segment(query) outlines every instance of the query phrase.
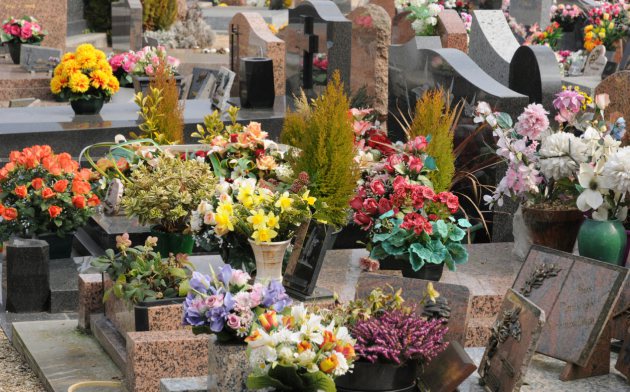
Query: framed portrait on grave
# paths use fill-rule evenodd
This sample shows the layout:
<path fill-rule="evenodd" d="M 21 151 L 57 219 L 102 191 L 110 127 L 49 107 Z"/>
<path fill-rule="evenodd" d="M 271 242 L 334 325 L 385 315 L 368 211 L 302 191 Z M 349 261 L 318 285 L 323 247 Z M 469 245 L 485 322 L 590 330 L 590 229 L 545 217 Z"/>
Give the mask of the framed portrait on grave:
<path fill-rule="evenodd" d="M 200 89 L 197 93 L 195 99 L 209 99 L 214 96 L 217 88 L 217 78 L 218 72 L 216 73 L 210 73 L 207 77 L 202 84 Z"/>
<path fill-rule="evenodd" d="M 207 68 L 195 67 L 192 72 L 192 76 L 191 85 L 187 95 L 187 99 L 199 99 L 197 97 L 203 86 L 206 82 L 210 75 L 214 75 L 215 81 L 220 70 Z M 208 99 L 213 95 L 210 95 L 205 98 Z"/>
<path fill-rule="evenodd" d="M 216 88 L 212 96 L 211 101 L 212 105 L 221 111 L 225 110 L 227 108 L 229 97 L 230 99 L 230 93 L 236 74 L 227 68 L 222 66 L 216 78 Z"/>

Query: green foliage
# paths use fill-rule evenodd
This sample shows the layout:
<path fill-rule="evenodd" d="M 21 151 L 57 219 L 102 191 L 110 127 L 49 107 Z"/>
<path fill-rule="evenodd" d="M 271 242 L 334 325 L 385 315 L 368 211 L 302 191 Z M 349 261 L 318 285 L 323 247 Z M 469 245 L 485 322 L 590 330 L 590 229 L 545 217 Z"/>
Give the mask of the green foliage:
<path fill-rule="evenodd" d="M 292 167 L 294 173 L 307 172 L 311 181 L 309 187 L 311 194 L 324 204 L 323 208 L 316 213 L 316 218 L 338 227 L 346 225 L 348 217 L 349 201 L 353 195 L 359 173 L 354 160 L 355 154 L 353 124 L 349 115 L 349 103 L 337 71 L 327 87 L 323 95 L 318 98 L 309 106 L 304 96 L 296 112 L 287 113 L 281 137 L 282 142 L 298 148 L 301 152 L 297 154 L 290 154 L 288 160 Z"/>
<path fill-rule="evenodd" d="M 202 144 L 212 145 L 214 137 L 221 136 L 227 140 L 231 139 L 229 134 L 242 132 L 243 126 L 237 122 L 238 113 L 240 109 L 231 105 L 227 112 L 231 121 L 231 125 L 226 125 L 221 119 L 221 114 L 216 110 L 211 114 L 204 116 L 204 125 L 197 124 L 197 132 L 192 133 L 191 137 L 199 139 L 198 142 Z"/>
<path fill-rule="evenodd" d="M 142 0 L 143 10 L 143 24 L 144 30 L 154 31 L 159 30 L 168 30 L 177 18 L 178 11 L 177 6 L 177 0 Z"/>
<path fill-rule="evenodd" d="M 300 372 L 296 369 L 288 366 L 277 365 L 271 369 L 267 375 L 249 375 L 246 384 L 249 389 L 255 389 L 272 388 L 278 391 L 327 392 L 335 392 L 336 388 L 333 379 L 320 371 L 311 373 L 307 372 Z"/>
<path fill-rule="evenodd" d="M 460 111 L 459 107 L 451 108 L 443 89 L 427 91 L 416 104 L 416 114 L 407 132 L 409 141 L 418 136 L 424 136 L 431 139 L 426 152 L 435 159 L 438 170 L 431 172 L 428 176 L 438 193 L 449 189 L 455 173 L 455 158 L 453 148 L 454 128 L 459 117 Z"/>
<path fill-rule="evenodd" d="M 186 255 L 181 254 L 176 256 L 172 254 L 165 258 L 153 250 L 157 243 L 157 239 L 153 237 L 148 237 L 144 245 L 133 247 L 126 233 L 117 238 L 117 246 L 120 252 L 116 254 L 114 250 L 108 249 L 105 255 L 93 260 L 91 264 L 102 272 L 106 272 L 113 282 L 113 286 L 105 292 L 104 300 L 108 300 L 112 293 L 117 297 L 135 303 L 146 301 L 153 301 L 168 298 L 184 297 L 187 293 L 189 288 L 188 280 L 192 274 L 193 266 L 188 260 Z"/>
<path fill-rule="evenodd" d="M 133 171 L 130 178 L 131 183 L 126 185 L 125 194 L 122 200 L 122 205 L 128 216 L 137 216 L 141 224 L 159 224 L 164 231 L 175 233 L 189 233 L 190 213 L 196 209 L 202 200 L 209 200 L 213 196 L 217 182 L 209 165 L 195 160 L 183 160 L 163 155 L 155 160 L 154 165 L 146 164 L 139 167 Z"/>

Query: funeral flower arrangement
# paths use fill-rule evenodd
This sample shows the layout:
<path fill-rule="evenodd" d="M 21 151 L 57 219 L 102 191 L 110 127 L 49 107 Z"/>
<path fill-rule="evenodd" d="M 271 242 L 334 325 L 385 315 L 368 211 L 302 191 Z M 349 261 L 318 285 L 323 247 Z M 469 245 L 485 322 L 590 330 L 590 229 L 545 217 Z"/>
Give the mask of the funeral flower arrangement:
<path fill-rule="evenodd" d="M 135 67 L 137 60 L 135 53 L 132 51 L 117 54 L 113 54 L 109 56 L 108 61 L 113 71 L 114 75 L 118 78 L 120 86 L 124 87 L 132 85 L 133 81 L 132 76 L 132 72 Z"/>
<path fill-rule="evenodd" d="M 363 171 L 374 163 L 396 152 L 393 142 L 389 138 L 386 131 L 382 129 L 379 122 L 376 117 L 377 113 L 372 109 L 363 109 L 351 108 L 349 114 L 353 120 L 353 128 L 355 135 L 355 145 L 357 148 L 357 154 L 355 160 Z"/>
<path fill-rule="evenodd" d="M 559 41 L 561 40 L 563 35 L 563 31 L 558 22 L 553 22 L 548 26 L 546 27 L 544 31 L 536 31 L 530 36 L 529 40 L 531 44 L 540 45 L 546 45 L 550 47 L 554 51 L 557 49 Z"/>
<path fill-rule="evenodd" d="M 607 50 L 616 50 L 615 45 L 623 38 L 628 35 L 628 30 L 630 23 L 628 12 L 628 5 L 624 4 L 619 4 L 603 3 L 601 6 L 590 9 L 588 13 L 588 20 L 589 24 L 584 28 L 584 48 L 589 52 L 599 45 L 604 45 Z"/>
<path fill-rule="evenodd" d="M 180 63 L 180 60 L 167 54 L 166 50 L 163 46 L 153 47 L 146 46 L 137 52 L 129 52 L 128 55 L 131 62 L 130 67 L 132 75 L 143 76 L 154 76 L 156 71 L 160 65 L 163 65 L 167 73 L 171 75 L 177 74 L 177 69 Z M 125 64 L 121 62 L 121 67 Z"/>
<path fill-rule="evenodd" d="M 156 237 L 148 237 L 143 245 L 133 247 L 128 233 L 116 237 L 117 254 L 113 249 L 108 249 L 103 256 L 93 260 L 91 264 L 103 272 L 107 273 L 114 284 L 105 292 L 104 300 L 108 300 L 112 293 L 118 298 L 127 300 L 135 304 L 144 301 L 153 301 L 162 299 L 182 297 L 188 293 L 189 281 L 193 268 L 186 255 L 182 254 L 175 255 L 171 254 L 167 257 L 162 257 L 159 253 L 154 251 L 158 241 Z"/>
<path fill-rule="evenodd" d="M 559 24 L 564 32 L 570 32 L 574 30 L 578 22 L 585 20 L 585 16 L 583 11 L 576 5 L 566 4 L 561 4 L 555 5 L 555 4 L 551 6 L 551 21 Z"/>
<path fill-rule="evenodd" d="M 69 52 L 64 55 L 54 71 L 54 75 L 50 83 L 51 90 L 53 94 L 59 95 L 63 98 L 67 98 L 71 101 L 78 100 L 96 98 L 101 98 L 107 101 L 119 90 L 119 83 L 117 78 L 113 74 L 112 69 L 107 60 L 105 55 L 102 51 L 95 49 L 91 44 L 83 44 L 78 47 L 74 53 Z"/>
<path fill-rule="evenodd" d="M 486 103 L 480 103 L 477 108 L 475 122 L 484 122 L 491 126 L 497 141 L 497 154 L 507 162 L 507 171 L 492 196 L 485 196 L 488 204 L 501 203 L 504 196 L 519 199 L 528 206 L 536 206 L 558 209 L 578 208 L 583 211 L 593 210 L 593 219 L 605 220 L 613 216 L 623 221 L 627 212 L 625 205 L 625 194 L 630 190 L 627 169 L 630 165 L 626 148 L 619 148 L 624 130 L 605 122 L 604 111 L 609 102 L 608 95 L 598 95 L 593 103 L 591 98 L 578 90 L 567 89 L 555 95 L 554 106 L 558 112 L 555 119 L 560 124 L 557 130 L 551 129 L 547 113 L 540 104 L 530 104 L 514 123 L 506 113 L 494 113 Z M 586 112 L 591 107 L 595 112 Z"/>
<path fill-rule="evenodd" d="M 250 336 L 246 338 L 248 344 L 247 353 L 252 373 L 247 378 L 247 387 L 253 389 L 274 388 L 278 391 L 332 392 L 337 391 L 333 379 L 346 373 L 351 369 L 355 356 L 354 341 L 345 326 L 339 326 L 332 322 L 327 324 L 323 322 L 321 315 L 310 312 L 302 304 L 292 307 L 286 315 L 282 316 L 273 311 L 267 311 L 258 317 L 259 324 L 255 326 Z"/>
<path fill-rule="evenodd" d="M 467 252 L 460 242 L 465 236 L 465 230 L 472 225 L 465 219 L 455 219 L 452 215 L 459 210 L 459 198 L 450 192 L 435 193 L 427 176 L 428 171 L 437 170 L 435 160 L 425 152 L 428 140 L 421 135 L 403 145 L 403 150 L 386 158 L 383 162 L 364 173 L 357 190 L 357 195 L 349 202 L 354 212 L 353 221 L 364 230 L 369 232 L 367 248 L 370 252 L 370 259 L 381 260 L 391 257 L 409 261 L 414 271 L 418 271 L 428 263 L 437 264 L 445 263 L 449 269 L 454 270 L 456 264 L 465 263 L 468 257 Z"/>
<path fill-rule="evenodd" d="M 42 29 L 38 21 L 33 16 L 24 16 L 23 18 L 19 19 L 11 17 L 2 22 L 2 30 L 0 33 L 0 43 L 8 43 L 15 42 L 27 44 L 39 44 L 48 33 Z"/>
<path fill-rule="evenodd" d="M 281 283 L 272 279 L 267 285 L 258 283 L 250 284 L 251 276 L 244 271 L 224 265 L 217 275 L 213 269 L 211 277 L 194 271 L 190 284 L 190 290 L 184 304 L 184 325 L 191 325 L 195 334 L 202 333 L 209 333 L 216 334 L 219 341 L 244 340 L 250 333 L 256 319 L 265 312 L 271 310 L 282 313 L 292 302 Z"/>
<path fill-rule="evenodd" d="M 50 146 L 36 145 L 19 151 L 11 151 L 9 158 L 9 162 L 0 169 L 0 240 L 5 241 L 12 235 L 27 237 L 52 233 L 62 237 L 71 233 L 84 225 L 100 203 L 100 199 L 92 190 L 93 173 L 87 169 L 80 169 L 79 164 L 67 153 L 54 154 Z"/>
<path fill-rule="evenodd" d="M 407 16 L 412 22 L 412 27 L 416 33 L 417 36 L 429 36 L 436 35 L 437 15 L 442 11 L 443 7 L 438 4 L 438 0 L 396 0 L 395 4 L 399 11 L 407 11 L 411 13 Z"/>

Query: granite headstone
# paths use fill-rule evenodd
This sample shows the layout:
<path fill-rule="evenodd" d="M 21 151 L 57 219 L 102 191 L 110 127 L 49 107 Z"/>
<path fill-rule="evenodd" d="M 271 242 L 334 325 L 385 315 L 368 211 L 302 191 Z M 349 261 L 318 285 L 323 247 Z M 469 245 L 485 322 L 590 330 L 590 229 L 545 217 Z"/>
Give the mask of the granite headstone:
<path fill-rule="evenodd" d="M 67 1 L 51 0 L 2 0 L 0 3 L 0 20 L 11 17 L 19 18 L 28 15 L 36 18 L 43 30 L 49 32 L 41 43 L 47 46 L 65 50 L 67 26 Z"/>
<path fill-rule="evenodd" d="M 535 352 L 538 340 L 545 322 L 545 312 L 526 298 L 512 289 L 508 289 L 496 321 L 492 328 L 491 336 L 479 366 L 480 382 L 484 384 L 486 389 L 493 392 L 511 392 L 520 390 L 524 376 Z"/>
<path fill-rule="evenodd" d="M 119 0 L 111 3 L 112 25 L 112 45 L 113 49 L 123 51 L 132 50 L 136 51 L 142 49 L 143 35 L 143 10 L 141 0 Z"/>
<path fill-rule="evenodd" d="M 35 45 L 28 45 L 24 44 L 21 45 L 20 58 L 20 65 L 28 71 L 39 72 L 47 72 L 52 71 L 54 68 L 49 58 L 61 59 L 62 50 L 55 48 L 42 47 Z"/>
<path fill-rule="evenodd" d="M 194 67 L 192 71 L 192 76 L 191 85 L 186 99 L 199 99 L 198 95 L 211 76 L 217 77 L 219 71 L 214 69 L 204 68 L 198 67 Z"/>
<path fill-rule="evenodd" d="M 626 120 L 630 119 L 630 70 L 624 70 L 607 77 L 595 88 L 595 95 L 607 93 L 610 99 L 610 104 L 607 108 L 607 113 L 620 113 Z"/>
<path fill-rule="evenodd" d="M 49 246 L 46 241 L 31 239 L 23 239 L 15 238 L 8 243 L 6 249 L 6 259 L 3 265 L 3 277 L 6 276 L 6 285 L 3 291 L 7 311 L 18 313 L 23 312 L 39 312 L 46 311 L 49 305 L 50 291 Z"/>
<path fill-rule="evenodd" d="M 426 390 L 432 392 L 450 392 L 457 391 L 459 386 L 478 368 L 474 362 L 459 343 L 455 341 L 451 341 L 445 351 L 437 355 L 429 364 L 425 366 L 418 380 L 423 384 L 421 390 Z"/>
<path fill-rule="evenodd" d="M 542 30 L 550 24 L 550 11 L 553 1 L 551 0 L 511 0 L 509 10 L 510 16 L 514 17 L 519 23 L 529 26 L 533 26 L 534 24 L 538 24 Z"/>
<path fill-rule="evenodd" d="M 623 340 L 623 345 L 619 353 L 618 359 L 615 368 L 625 376 L 630 384 L 630 327 L 626 333 L 625 337 Z"/>
<path fill-rule="evenodd" d="M 462 19 L 456 11 L 452 9 L 446 9 L 438 14 L 437 30 L 444 48 L 451 48 L 458 49 L 468 54 L 468 42 L 469 40 L 468 33 Z"/>

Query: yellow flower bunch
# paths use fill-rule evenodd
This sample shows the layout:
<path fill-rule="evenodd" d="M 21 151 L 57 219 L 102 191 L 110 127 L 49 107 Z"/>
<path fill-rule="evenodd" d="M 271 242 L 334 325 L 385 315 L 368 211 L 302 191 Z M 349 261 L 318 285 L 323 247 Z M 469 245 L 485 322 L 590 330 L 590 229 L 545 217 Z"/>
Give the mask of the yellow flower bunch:
<path fill-rule="evenodd" d="M 605 15 L 597 24 L 590 24 L 585 27 L 584 32 L 584 48 L 589 52 L 599 45 L 605 45 L 608 50 L 613 50 L 615 41 L 616 41 L 623 37 L 621 30 L 617 29 L 614 21 Z"/>
<path fill-rule="evenodd" d="M 118 80 L 114 75 L 111 67 L 107 60 L 105 53 L 95 48 L 89 44 L 81 44 L 74 53 L 70 52 L 64 54 L 59 65 L 55 68 L 53 77 L 50 83 L 50 87 L 53 94 L 65 94 L 71 99 L 87 94 L 109 98 L 119 90 L 119 84 Z"/>

